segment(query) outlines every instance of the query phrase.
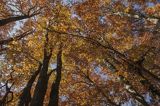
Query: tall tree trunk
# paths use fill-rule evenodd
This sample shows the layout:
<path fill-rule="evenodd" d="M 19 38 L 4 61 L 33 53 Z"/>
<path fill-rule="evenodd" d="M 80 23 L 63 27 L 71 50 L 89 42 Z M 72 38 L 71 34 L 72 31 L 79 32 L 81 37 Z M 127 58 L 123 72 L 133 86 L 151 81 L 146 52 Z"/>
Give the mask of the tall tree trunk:
<path fill-rule="evenodd" d="M 57 55 L 57 64 L 56 73 L 57 73 L 55 82 L 52 83 L 51 93 L 50 94 L 50 98 L 48 106 L 58 106 L 59 92 L 59 87 L 61 79 L 61 75 L 62 65 L 62 52 L 61 47 Z"/>
<path fill-rule="evenodd" d="M 40 62 L 38 69 L 31 77 L 26 86 L 23 90 L 22 94 L 20 96 L 18 106 L 28 106 L 31 100 L 31 92 L 30 94 L 31 88 L 35 80 L 41 69 L 42 65 Z"/>
<path fill-rule="evenodd" d="M 47 73 L 48 71 L 49 62 L 51 58 L 52 54 L 52 48 L 49 47 L 49 44 L 48 31 L 47 32 L 45 35 L 46 40 L 44 46 L 44 54 L 42 68 L 40 72 L 40 73 L 37 84 L 34 91 L 33 100 L 32 98 L 30 106 L 43 106 L 43 103 L 47 88 L 49 76 Z"/>
<path fill-rule="evenodd" d="M 45 95 L 47 89 L 48 81 L 48 74 L 47 74 L 49 63 L 51 57 L 51 53 L 49 56 L 45 56 L 43 61 L 43 65 L 41 71 L 40 70 L 40 75 L 36 86 L 35 89 L 32 101 L 31 102 L 31 106 L 43 106 L 43 103 Z"/>

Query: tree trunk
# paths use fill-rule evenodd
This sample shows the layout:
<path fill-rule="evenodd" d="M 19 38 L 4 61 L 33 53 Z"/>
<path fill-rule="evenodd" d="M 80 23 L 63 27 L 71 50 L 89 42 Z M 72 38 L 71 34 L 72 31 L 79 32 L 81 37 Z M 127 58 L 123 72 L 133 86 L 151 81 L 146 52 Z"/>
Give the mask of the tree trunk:
<path fill-rule="evenodd" d="M 42 65 L 40 62 L 38 69 L 31 77 L 23 91 L 22 94 L 21 93 L 19 100 L 20 98 L 18 105 L 19 106 L 28 106 L 31 100 L 31 95 L 30 91 L 33 84 L 35 80 L 41 69 Z"/>
<path fill-rule="evenodd" d="M 49 63 L 51 57 L 51 53 L 49 56 L 44 56 L 44 58 L 42 68 L 40 72 L 40 75 L 36 86 L 35 89 L 34 93 L 33 98 L 31 101 L 31 105 L 29 106 L 43 106 L 43 103 L 45 95 L 47 89 L 48 81 L 49 78 L 47 74 Z"/>
<path fill-rule="evenodd" d="M 43 59 L 42 70 L 41 68 L 40 73 L 37 84 L 34 91 L 33 100 L 32 98 L 30 106 L 43 106 L 43 103 L 47 88 L 49 76 L 47 73 L 48 71 L 49 62 L 51 58 L 52 54 L 52 48 L 49 47 L 49 42 L 48 33 L 48 29 L 45 35 L 46 41 L 45 39 L 44 48 L 44 54 Z"/>
<path fill-rule="evenodd" d="M 57 55 L 57 64 L 56 73 L 57 73 L 55 82 L 52 83 L 51 93 L 50 94 L 50 98 L 48 106 L 58 106 L 59 92 L 59 87 L 61 79 L 61 75 L 62 65 L 62 50 L 60 50 Z"/>

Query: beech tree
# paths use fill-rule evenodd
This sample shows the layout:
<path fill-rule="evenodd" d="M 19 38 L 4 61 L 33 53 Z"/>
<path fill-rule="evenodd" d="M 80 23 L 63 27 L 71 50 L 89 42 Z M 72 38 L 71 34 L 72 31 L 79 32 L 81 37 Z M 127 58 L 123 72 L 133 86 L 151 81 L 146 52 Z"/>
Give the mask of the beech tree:
<path fill-rule="evenodd" d="M 37 106 L 68 106 L 72 105 L 79 106 L 123 106 L 129 104 L 132 100 L 132 105 L 141 106 L 158 106 L 160 97 L 160 46 L 159 39 L 160 41 L 160 2 L 157 0 L 143 1 L 145 0 L 136 0 L 132 1 L 128 0 L 86 0 L 82 1 L 70 0 L 66 1 L 54 0 L 2 0 L 0 6 L 0 46 L 1 44 L 0 53 L 0 82 L 0 105 Z"/>

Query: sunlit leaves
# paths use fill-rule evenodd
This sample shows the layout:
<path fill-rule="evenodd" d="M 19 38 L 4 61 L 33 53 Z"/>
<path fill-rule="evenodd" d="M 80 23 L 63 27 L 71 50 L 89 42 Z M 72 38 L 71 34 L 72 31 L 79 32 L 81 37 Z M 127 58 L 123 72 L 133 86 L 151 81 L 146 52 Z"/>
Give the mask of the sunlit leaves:
<path fill-rule="evenodd" d="M 144 77 L 140 75 L 146 74 L 139 72 L 145 68 L 155 75 L 159 75 L 158 69 L 160 61 L 159 60 L 159 39 L 158 20 L 156 19 L 159 15 L 159 4 L 154 1 L 147 2 L 143 0 L 127 1 L 99 0 L 87 0 L 70 5 L 62 4 L 58 0 L 54 3 L 50 0 L 39 0 L 41 1 L 30 0 L 30 3 L 26 1 L 16 1 L 17 5 L 21 10 L 21 14 L 27 14 L 29 8 L 35 5 L 39 7 L 44 6 L 39 15 L 32 18 L 28 19 L 21 23 L 20 31 L 16 30 L 14 33 L 19 33 L 31 28 L 35 31 L 25 38 L 18 40 L 14 40 L 8 44 L 2 47 L 7 47 L 7 51 L 4 52 L 4 62 L 1 67 L 5 73 L 10 72 L 12 66 L 15 71 L 16 80 L 16 89 L 20 92 L 20 88 L 24 86 L 32 74 L 37 69 L 38 63 L 43 61 L 44 55 L 44 50 L 50 51 L 52 48 L 52 57 L 49 64 L 49 69 L 48 73 L 57 66 L 56 59 L 56 55 L 58 51 L 59 45 L 63 45 L 62 49 L 63 53 L 62 58 L 63 63 L 62 68 L 62 78 L 59 91 L 60 92 L 59 99 L 60 105 L 95 105 L 97 106 L 107 104 L 108 102 L 106 98 L 108 98 L 113 102 L 117 103 L 117 104 L 125 102 L 131 98 L 134 99 L 126 90 L 125 84 L 123 81 L 119 81 L 118 77 L 122 76 L 135 88 L 140 95 L 150 92 L 148 85 L 143 85 Z M 54 71 L 50 77 L 46 96 L 44 101 L 44 105 L 48 104 L 51 87 L 51 83 L 55 81 L 56 75 Z M 0 3 L 0 17 L 5 18 L 9 15 L 13 15 L 7 9 L 5 12 L 5 2 Z M 15 28 L 9 25 L 2 28 L 1 34 L 8 36 L 8 31 Z M 152 79 L 147 77 L 150 83 L 159 87 Z M 140 61 L 142 57 L 144 61 Z M 1 39 L 6 38 L 2 36 Z M 45 45 L 47 41 L 47 46 Z"/>

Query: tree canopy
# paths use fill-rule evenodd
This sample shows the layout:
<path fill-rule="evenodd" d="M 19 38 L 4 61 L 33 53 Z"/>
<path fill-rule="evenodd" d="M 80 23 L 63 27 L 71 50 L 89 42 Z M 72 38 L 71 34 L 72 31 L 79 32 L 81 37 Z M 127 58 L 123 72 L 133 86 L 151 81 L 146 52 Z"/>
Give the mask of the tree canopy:
<path fill-rule="evenodd" d="M 0 3 L 0 106 L 75 106 L 135 106 L 160 106 L 160 21 L 160 0 L 1 0 Z"/>

